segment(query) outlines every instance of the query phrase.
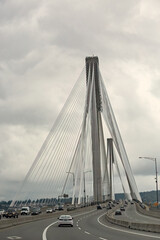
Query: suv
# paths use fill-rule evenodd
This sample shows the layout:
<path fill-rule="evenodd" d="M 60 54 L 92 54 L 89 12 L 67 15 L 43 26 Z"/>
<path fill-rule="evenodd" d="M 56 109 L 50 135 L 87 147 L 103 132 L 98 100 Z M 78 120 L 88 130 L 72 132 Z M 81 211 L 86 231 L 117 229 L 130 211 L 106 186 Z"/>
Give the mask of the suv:
<path fill-rule="evenodd" d="M 17 209 L 9 209 L 5 212 L 4 217 L 8 218 L 15 217 L 13 218 L 18 218 L 18 214 L 19 215 L 17 211 L 15 210 Z"/>
<path fill-rule="evenodd" d="M 22 207 L 21 211 L 21 215 L 29 215 L 30 213 L 30 208 L 28 207 Z"/>

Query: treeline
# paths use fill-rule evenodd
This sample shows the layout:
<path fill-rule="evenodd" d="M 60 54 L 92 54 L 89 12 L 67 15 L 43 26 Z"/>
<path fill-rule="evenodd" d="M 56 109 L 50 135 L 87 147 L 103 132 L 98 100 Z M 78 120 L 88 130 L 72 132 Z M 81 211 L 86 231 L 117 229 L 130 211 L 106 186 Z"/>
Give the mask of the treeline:
<path fill-rule="evenodd" d="M 157 201 L 157 192 L 155 191 L 148 191 L 144 192 L 140 192 L 140 194 L 142 201 L 143 202 L 147 204 L 152 204 Z M 115 196 L 116 200 L 121 199 L 125 199 L 125 195 L 122 193 L 119 193 L 115 194 Z M 158 194 L 159 198 L 158 198 L 160 201 L 160 191 L 158 191 Z"/>

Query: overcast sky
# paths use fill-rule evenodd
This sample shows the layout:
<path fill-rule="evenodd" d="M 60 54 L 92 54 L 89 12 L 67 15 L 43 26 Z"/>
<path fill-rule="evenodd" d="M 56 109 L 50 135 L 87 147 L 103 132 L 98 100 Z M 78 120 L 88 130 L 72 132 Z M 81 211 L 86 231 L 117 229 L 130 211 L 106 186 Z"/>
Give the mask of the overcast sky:
<path fill-rule="evenodd" d="M 0 0 L 0 200 L 10 198 L 15 189 L 23 179 L 26 174 L 65 101 L 84 66 L 86 56 L 97 55 L 99 59 L 101 71 L 120 130 L 130 161 L 139 191 L 155 190 L 155 176 L 154 161 L 139 159 L 139 156 L 157 157 L 160 173 L 160 33 L 159 29 L 160 23 L 160 0 L 87 0 L 83 1 L 71 0 Z"/>

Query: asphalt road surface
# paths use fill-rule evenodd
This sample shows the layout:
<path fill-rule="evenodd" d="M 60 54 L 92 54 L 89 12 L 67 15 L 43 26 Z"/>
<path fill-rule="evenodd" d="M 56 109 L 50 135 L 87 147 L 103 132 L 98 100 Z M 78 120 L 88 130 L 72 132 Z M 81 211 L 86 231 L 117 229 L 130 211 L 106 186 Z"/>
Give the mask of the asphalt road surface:
<path fill-rule="evenodd" d="M 98 210 L 94 209 L 94 210 L 88 212 L 82 213 L 71 213 L 74 218 L 74 227 L 58 227 L 57 220 L 56 218 L 42 220 L 35 222 L 30 223 L 21 225 L 6 229 L 0 231 L 0 240 L 12 239 L 35 240 L 101 240 L 139 240 L 156 239 L 160 239 L 160 234 L 143 232 L 120 227 L 106 222 L 105 217 L 106 209 Z"/>
<path fill-rule="evenodd" d="M 160 226 L 160 217 L 159 219 L 157 218 L 151 217 L 141 214 L 140 213 L 136 211 L 136 207 L 134 203 L 134 205 L 132 205 L 129 203 L 127 207 L 126 206 L 125 211 L 122 211 L 122 216 L 118 216 L 118 215 L 115 216 L 113 215 L 114 218 L 124 220 L 131 222 L 145 223 L 154 224 L 159 224 Z"/>

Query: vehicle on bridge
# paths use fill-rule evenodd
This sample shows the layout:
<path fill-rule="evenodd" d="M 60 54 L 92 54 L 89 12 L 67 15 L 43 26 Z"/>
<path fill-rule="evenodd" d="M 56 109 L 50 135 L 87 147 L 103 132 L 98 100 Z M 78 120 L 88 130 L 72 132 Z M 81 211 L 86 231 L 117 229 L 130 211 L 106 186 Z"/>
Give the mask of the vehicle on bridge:
<path fill-rule="evenodd" d="M 120 208 L 121 211 L 125 211 L 125 209 L 123 206 L 121 207 Z"/>
<path fill-rule="evenodd" d="M 101 204 L 98 204 L 97 206 L 97 210 L 102 209 L 102 208 Z"/>
<path fill-rule="evenodd" d="M 122 214 L 121 210 L 116 210 L 115 213 L 115 215 L 122 215 Z"/>
<path fill-rule="evenodd" d="M 41 209 L 38 207 L 34 208 L 31 210 L 31 215 L 37 215 L 41 213 Z"/>
<path fill-rule="evenodd" d="M 112 209 L 113 208 L 109 205 L 107 205 L 106 208 L 108 210 Z"/>
<path fill-rule="evenodd" d="M 62 204 L 63 205 L 59 205 L 58 210 L 60 211 L 64 210 L 64 205 Z"/>
<path fill-rule="evenodd" d="M 22 207 L 21 211 L 21 215 L 29 215 L 31 213 L 30 208 L 31 207 Z"/>
<path fill-rule="evenodd" d="M 68 206 L 67 209 L 67 211 L 71 211 L 76 209 L 76 207 L 74 206 Z"/>
<path fill-rule="evenodd" d="M 13 218 L 11 217 L 15 218 L 18 218 L 19 213 L 18 212 L 16 209 L 9 208 L 4 214 L 4 217 L 9 218 Z"/>
<path fill-rule="evenodd" d="M 46 213 L 52 213 L 53 211 L 53 209 L 51 208 L 47 209 L 46 208 Z"/>
<path fill-rule="evenodd" d="M 5 214 L 5 210 L 4 209 L 0 209 L 0 216 L 3 216 L 3 218 Z"/>
<path fill-rule="evenodd" d="M 58 219 L 58 227 L 67 225 L 73 227 L 73 219 L 71 215 L 61 215 Z"/>

